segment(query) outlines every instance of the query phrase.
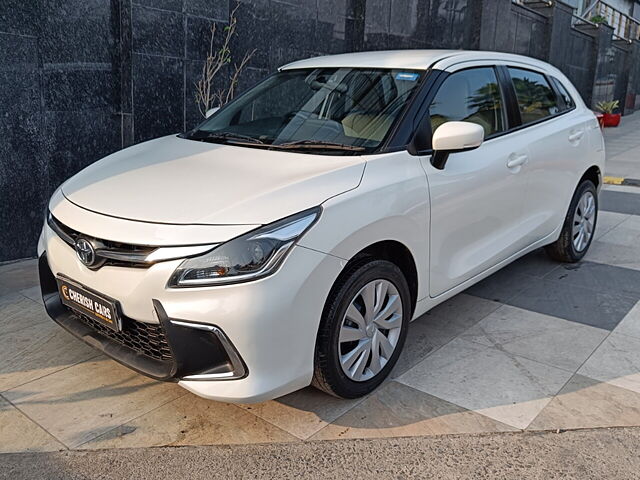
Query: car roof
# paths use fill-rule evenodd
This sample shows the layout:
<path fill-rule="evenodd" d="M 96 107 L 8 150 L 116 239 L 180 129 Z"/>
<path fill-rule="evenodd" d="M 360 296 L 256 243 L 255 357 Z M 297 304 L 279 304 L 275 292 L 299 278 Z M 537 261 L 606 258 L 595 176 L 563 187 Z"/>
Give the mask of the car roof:
<path fill-rule="evenodd" d="M 305 68 L 342 67 L 369 68 L 426 69 L 437 60 L 458 53 L 456 50 L 390 50 L 388 51 L 377 51 L 350 53 L 326 56 L 315 57 L 290 63 L 280 68 L 282 70 Z"/>
<path fill-rule="evenodd" d="M 485 61 L 499 64 L 511 63 L 536 67 L 551 73 L 560 73 L 557 69 L 546 63 L 536 59 L 524 56 L 500 52 L 461 50 L 445 50 L 417 49 L 415 50 L 397 50 L 362 52 L 315 57 L 290 63 L 283 66 L 278 70 L 285 70 L 306 68 L 344 67 L 361 68 L 382 68 L 424 70 L 431 68 L 446 68 L 460 62 Z"/>

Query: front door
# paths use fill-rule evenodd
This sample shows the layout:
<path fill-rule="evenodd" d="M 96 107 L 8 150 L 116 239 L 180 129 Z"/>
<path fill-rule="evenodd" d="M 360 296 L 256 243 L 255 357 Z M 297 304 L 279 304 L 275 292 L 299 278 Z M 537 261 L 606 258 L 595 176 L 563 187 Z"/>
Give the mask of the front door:
<path fill-rule="evenodd" d="M 522 229 L 520 222 L 527 181 L 525 175 L 529 152 L 519 132 L 501 135 L 507 129 L 503 98 L 494 67 L 476 67 L 453 73 L 443 82 L 432 103 L 429 111 L 433 132 L 446 121 L 467 121 L 480 124 L 485 130 L 485 143 L 476 150 L 452 154 L 443 170 L 435 169 L 427 156 L 421 159 L 428 176 L 431 206 L 430 239 L 430 296 L 437 296 L 459 285 L 509 257 L 527 246 L 526 232 Z"/>

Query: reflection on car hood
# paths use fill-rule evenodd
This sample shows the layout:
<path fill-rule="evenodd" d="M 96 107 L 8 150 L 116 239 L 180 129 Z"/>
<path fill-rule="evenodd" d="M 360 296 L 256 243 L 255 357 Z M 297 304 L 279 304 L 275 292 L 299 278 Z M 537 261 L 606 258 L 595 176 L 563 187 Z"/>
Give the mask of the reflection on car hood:
<path fill-rule="evenodd" d="M 149 222 L 181 224 L 266 224 L 302 210 L 316 206 L 331 197 L 357 187 L 362 176 L 365 162 L 361 157 L 318 155 L 274 151 L 206 143 L 179 138 L 172 135 L 140 144 L 113 154 L 91 165 L 67 181 L 62 187 L 63 194 L 72 202 L 85 209 L 116 217 Z"/>

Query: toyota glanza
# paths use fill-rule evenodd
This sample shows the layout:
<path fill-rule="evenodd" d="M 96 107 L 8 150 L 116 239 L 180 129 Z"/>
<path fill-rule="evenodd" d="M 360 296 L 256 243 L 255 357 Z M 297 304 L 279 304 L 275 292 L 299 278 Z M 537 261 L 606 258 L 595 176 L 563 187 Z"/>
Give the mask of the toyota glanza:
<path fill-rule="evenodd" d="M 154 379 L 173 381 L 206 398 L 236 402 L 263 401 L 311 384 L 338 397 L 353 398 L 371 392 L 389 374 L 402 350 L 410 320 L 532 250 L 544 246 L 552 258 L 565 262 L 579 262 L 589 247 L 596 223 L 604 157 L 603 139 L 597 121 L 565 74 L 545 63 L 521 56 L 483 52 L 414 50 L 349 54 L 309 59 L 289 64 L 208 118 L 194 130 L 138 144 L 100 160 L 66 181 L 52 196 L 38 248 L 42 293 L 48 314 L 64 328 L 116 360 Z"/>

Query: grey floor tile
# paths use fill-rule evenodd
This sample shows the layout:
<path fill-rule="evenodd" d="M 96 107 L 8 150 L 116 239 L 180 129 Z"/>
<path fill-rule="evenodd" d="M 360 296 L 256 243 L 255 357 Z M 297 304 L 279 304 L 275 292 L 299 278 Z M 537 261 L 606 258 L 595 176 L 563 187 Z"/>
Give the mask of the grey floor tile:
<path fill-rule="evenodd" d="M 489 417 L 517 428 L 525 428 L 538 414 L 569 379 L 573 373 L 511 354 L 502 350 L 457 338 L 431 355 L 396 380 L 397 381 L 455 404 L 480 413 Z"/>
<path fill-rule="evenodd" d="M 363 398 L 347 400 L 333 397 L 312 387 L 307 387 L 274 400 L 255 404 L 238 405 L 239 407 L 291 434 L 300 439 L 306 439 L 363 401 Z"/>
<path fill-rule="evenodd" d="M 451 330 L 448 331 L 416 320 L 410 324 L 405 344 L 397 363 L 391 373 L 389 377 L 394 378 L 401 375 L 409 369 L 421 361 L 429 355 L 450 341 L 455 337 Z"/>
<path fill-rule="evenodd" d="M 623 226 L 629 229 L 633 229 L 637 231 L 640 231 L 640 216 L 636 215 L 630 215 L 619 225 Z M 638 187 L 632 187 L 634 188 L 638 190 Z"/>
<path fill-rule="evenodd" d="M 0 345 L 3 341 L 7 341 L 11 333 L 39 324 L 52 323 L 44 310 L 43 306 L 35 301 L 17 293 L 0 296 Z"/>
<path fill-rule="evenodd" d="M 604 211 L 600 211 L 598 215 L 594 240 L 598 239 L 610 231 L 610 230 L 619 225 L 625 220 L 631 217 L 630 215 L 613 212 Z"/>
<path fill-rule="evenodd" d="M 640 215 L 640 192 L 637 194 L 608 190 L 603 190 L 600 195 L 600 210 L 609 211 L 626 214 Z"/>
<path fill-rule="evenodd" d="M 138 448 L 169 445 L 174 446 L 294 442 L 296 438 L 282 430 L 235 405 L 207 400 L 192 394 L 184 395 L 106 432 L 97 438 L 81 445 L 82 449 Z"/>
<path fill-rule="evenodd" d="M 65 447 L 52 436 L 4 399 L 0 396 L 0 453 L 30 452 L 63 450 Z"/>
<path fill-rule="evenodd" d="M 428 355 L 450 341 L 500 307 L 502 304 L 462 293 L 445 301 L 417 319 L 411 322 L 406 342 L 398 362 L 391 374 L 392 379 L 397 377 L 422 360 Z"/>
<path fill-rule="evenodd" d="M 612 427 L 633 426 L 640 426 L 640 394 L 620 387 L 579 375 L 575 375 L 550 403 L 543 410 L 527 429 L 530 430 L 545 430 Z"/>
<path fill-rule="evenodd" d="M 83 361 L 99 356 L 99 352 L 74 337 L 52 321 L 38 324 L 9 333 L 0 334 L 0 392 L 7 390 L 48 375 Z"/>
<path fill-rule="evenodd" d="M 524 290 L 506 303 L 520 308 L 608 330 L 614 329 L 636 303 L 636 298 L 592 289 L 545 279 L 532 281 Z"/>
<path fill-rule="evenodd" d="M 614 330 L 615 333 L 618 333 L 631 336 L 640 339 L 640 302 L 638 302 L 627 314 Z"/>
<path fill-rule="evenodd" d="M 438 435 L 513 431 L 515 428 L 402 384 L 395 382 L 389 382 L 357 406 L 314 435 L 312 440 L 328 440 L 350 438 L 373 438 L 424 435 Z"/>
<path fill-rule="evenodd" d="M 106 358 L 83 362 L 12 389 L 1 394 L 8 400 L 68 447 L 73 448 L 93 439 L 176 398 L 185 395 L 185 391 L 176 384 L 156 382 Z"/>
<path fill-rule="evenodd" d="M 506 303 L 510 299 L 526 288 L 527 284 L 536 277 L 525 275 L 509 270 L 502 269 L 467 289 L 465 293 L 498 302 Z"/>
<path fill-rule="evenodd" d="M 640 229 L 626 226 L 628 225 L 626 221 L 615 227 L 600 238 L 601 241 L 617 245 L 636 247 L 640 244 Z"/>
<path fill-rule="evenodd" d="M 30 288 L 39 284 L 37 265 L 37 259 L 27 260 L 0 265 L 0 296 L 17 292 L 24 289 Z"/>
<path fill-rule="evenodd" d="M 548 274 L 557 269 L 560 265 L 557 261 L 553 260 L 545 253 L 544 249 L 541 248 L 534 251 L 517 260 L 504 268 L 503 272 L 510 272 L 517 274 L 527 275 L 537 277 L 543 277 Z"/>
<path fill-rule="evenodd" d="M 43 304 L 41 289 L 39 285 L 37 286 L 22 290 L 19 293 L 24 296 L 41 304 Z"/>
<path fill-rule="evenodd" d="M 625 151 L 616 156 L 614 161 L 608 161 L 607 169 L 607 175 L 617 177 L 639 179 L 640 177 L 640 165 L 637 159 L 637 149 L 633 148 Z"/>
<path fill-rule="evenodd" d="M 637 194 L 638 192 L 638 187 L 634 186 L 624 185 L 610 185 L 606 184 L 601 188 L 604 190 L 608 190 L 616 192 L 624 192 L 628 193 Z"/>
<path fill-rule="evenodd" d="M 510 306 L 503 306 L 461 335 L 463 339 L 483 344 L 556 367 L 575 372 L 593 352 L 609 333 L 608 331 Z"/>
<path fill-rule="evenodd" d="M 566 284 L 584 287 L 596 290 L 600 292 L 605 292 L 624 295 L 640 299 L 640 271 L 611 265 L 584 261 L 576 264 L 565 264 L 559 269 L 554 271 L 545 277 L 545 279 L 555 281 L 562 284 Z"/>
<path fill-rule="evenodd" d="M 585 258 L 588 261 L 608 264 L 636 270 L 640 270 L 640 245 L 636 246 L 625 246 L 597 240 L 593 242 Z"/>
<path fill-rule="evenodd" d="M 472 326 L 486 316 L 499 308 L 503 304 L 490 300 L 488 300 L 465 293 L 461 293 L 449 299 L 438 305 L 411 323 L 420 324 L 441 330 L 446 334 L 453 337 Z"/>
<path fill-rule="evenodd" d="M 618 333 L 612 333 L 583 365 L 578 372 L 579 374 L 640 393 L 640 339 Z"/>

